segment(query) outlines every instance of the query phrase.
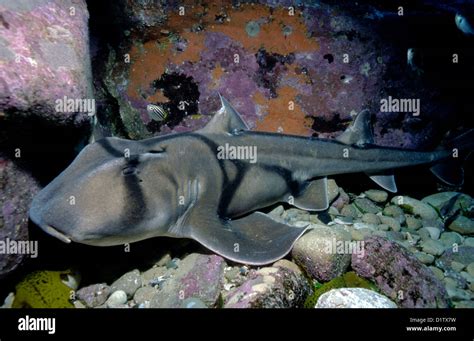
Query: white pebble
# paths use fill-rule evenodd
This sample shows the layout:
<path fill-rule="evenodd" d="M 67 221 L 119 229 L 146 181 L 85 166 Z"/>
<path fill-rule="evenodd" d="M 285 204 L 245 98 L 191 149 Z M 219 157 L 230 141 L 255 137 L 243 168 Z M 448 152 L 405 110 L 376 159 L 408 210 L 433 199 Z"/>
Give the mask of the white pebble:
<path fill-rule="evenodd" d="M 120 306 L 126 303 L 127 301 L 127 297 L 126 293 L 122 290 L 118 290 L 114 292 L 113 292 L 107 300 L 106 303 L 109 308 L 115 308 Z"/>

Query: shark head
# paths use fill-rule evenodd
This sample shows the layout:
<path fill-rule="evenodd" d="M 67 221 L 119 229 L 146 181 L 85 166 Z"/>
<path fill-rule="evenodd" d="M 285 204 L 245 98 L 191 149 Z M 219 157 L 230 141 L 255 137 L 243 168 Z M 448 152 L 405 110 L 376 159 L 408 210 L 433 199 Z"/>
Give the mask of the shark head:
<path fill-rule="evenodd" d="M 175 222 L 170 198 L 176 197 L 176 189 L 172 177 L 173 171 L 167 169 L 166 151 L 158 146 L 159 142 L 153 144 L 142 141 L 132 141 L 115 138 L 105 138 L 85 147 L 67 169 L 37 194 L 30 207 L 30 219 L 49 234 L 65 242 L 73 241 L 86 244 L 100 246 L 119 245 L 165 234 L 167 229 Z"/>

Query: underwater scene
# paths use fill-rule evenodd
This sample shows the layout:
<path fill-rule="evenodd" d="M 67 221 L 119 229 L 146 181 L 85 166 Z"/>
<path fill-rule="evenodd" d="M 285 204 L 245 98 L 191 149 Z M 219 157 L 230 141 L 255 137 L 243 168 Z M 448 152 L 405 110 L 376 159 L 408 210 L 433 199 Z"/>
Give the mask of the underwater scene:
<path fill-rule="evenodd" d="M 0 0 L 0 306 L 7 308 L 435 308 L 450 310 L 474 307 L 474 189 L 472 152 L 474 148 L 473 100 L 474 60 L 474 2 L 458 0 L 265 1 L 50 0 Z M 28 319 L 19 323 L 18 330 L 40 328 Z"/>

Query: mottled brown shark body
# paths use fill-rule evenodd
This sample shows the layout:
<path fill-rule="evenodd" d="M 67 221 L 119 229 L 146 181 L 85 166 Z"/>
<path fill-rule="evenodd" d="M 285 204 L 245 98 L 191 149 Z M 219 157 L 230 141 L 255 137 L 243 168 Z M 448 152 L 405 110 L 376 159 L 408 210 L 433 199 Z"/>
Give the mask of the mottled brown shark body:
<path fill-rule="evenodd" d="M 396 168 L 422 164 L 432 164 L 452 158 L 452 150 L 446 148 L 431 152 L 421 152 L 373 146 L 367 111 L 361 112 L 351 127 L 336 140 L 330 140 L 250 131 L 235 110 L 223 97 L 222 107 L 204 128 L 195 132 L 175 134 L 138 141 L 115 138 L 104 138 L 84 148 L 71 165 L 38 194 L 31 205 L 30 218 L 48 233 L 66 242 L 73 241 L 90 245 L 105 246 L 122 244 L 160 236 L 192 238 L 214 252 L 237 262 L 259 265 L 273 262 L 288 253 L 296 240 L 305 232 L 306 228 L 286 225 L 257 210 L 282 201 L 304 209 L 314 211 L 325 210 L 329 207 L 326 176 L 338 174 L 364 172 L 385 189 L 396 192 L 393 176 L 386 172 Z M 462 174 L 453 175 L 442 166 L 434 166 L 433 171 L 446 180 L 452 182 L 459 181 Z M 246 154 L 247 148 L 252 148 L 253 153 Z M 227 153 L 221 153 L 225 145 Z"/>

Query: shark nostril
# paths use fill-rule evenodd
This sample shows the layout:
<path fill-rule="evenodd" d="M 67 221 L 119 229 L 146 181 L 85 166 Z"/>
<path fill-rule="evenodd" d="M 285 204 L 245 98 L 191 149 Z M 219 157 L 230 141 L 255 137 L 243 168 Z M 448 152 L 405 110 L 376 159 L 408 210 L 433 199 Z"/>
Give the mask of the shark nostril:
<path fill-rule="evenodd" d="M 53 236 L 66 243 L 71 243 L 71 239 L 56 229 L 50 225 L 43 225 L 42 227 L 44 231 Z"/>
<path fill-rule="evenodd" d="M 133 175 L 137 173 L 137 168 L 134 166 L 127 166 L 122 169 L 122 174 L 125 176 Z"/>

